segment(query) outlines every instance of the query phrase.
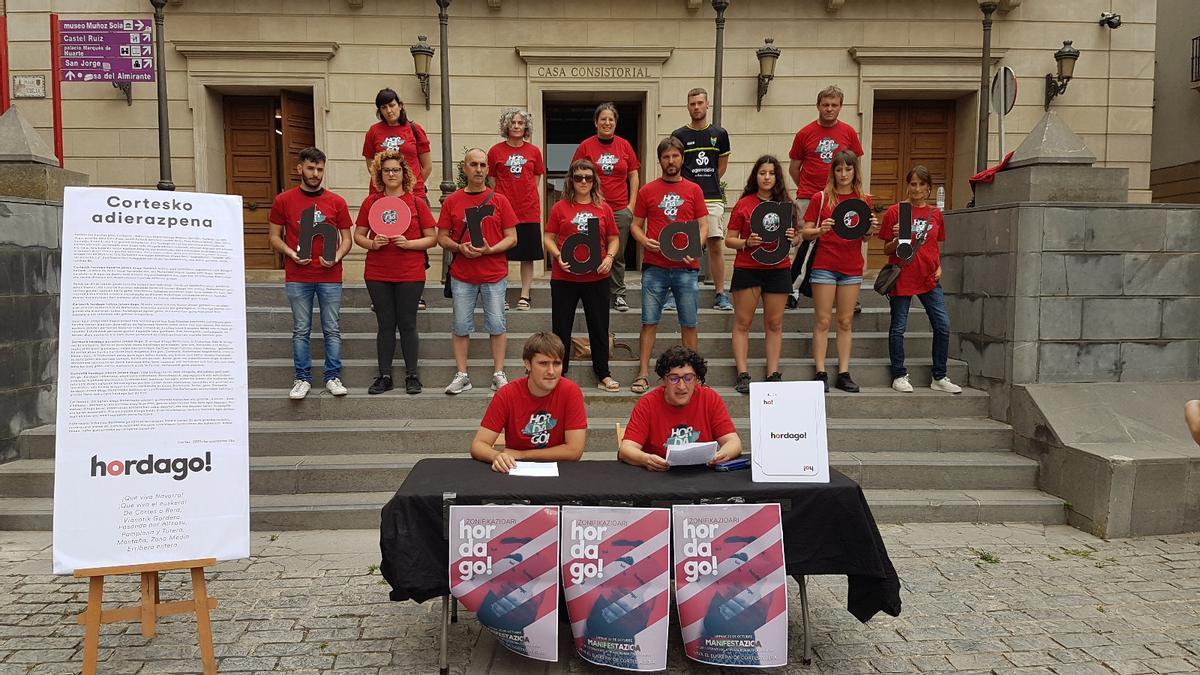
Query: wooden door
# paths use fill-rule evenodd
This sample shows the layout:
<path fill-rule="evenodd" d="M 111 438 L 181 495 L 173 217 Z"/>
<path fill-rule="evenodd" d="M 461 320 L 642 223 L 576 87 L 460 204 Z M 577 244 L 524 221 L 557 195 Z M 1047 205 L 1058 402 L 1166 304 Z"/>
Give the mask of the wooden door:
<path fill-rule="evenodd" d="M 300 179 L 294 168 L 298 163 L 298 154 L 304 149 L 315 145 L 314 116 L 312 97 L 306 93 L 283 91 L 280 98 L 282 157 L 281 173 L 285 178 L 285 189 L 299 185 Z"/>
<path fill-rule="evenodd" d="M 225 96 L 224 103 L 227 193 L 240 195 L 243 199 L 245 265 L 247 269 L 276 269 L 282 267 L 282 258 L 271 249 L 268 240 L 268 217 L 271 205 L 279 186 L 279 169 L 276 151 L 275 115 L 276 101 L 275 97 L 245 97 Z"/>
<path fill-rule="evenodd" d="M 935 100 L 877 100 L 875 104 L 870 156 L 871 162 L 871 190 L 875 207 L 881 211 L 907 196 L 905 174 L 914 166 L 920 164 L 929 169 L 934 183 L 930 197 L 931 202 L 935 199 L 937 186 L 943 185 L 948 198 L 952 193 L 955 113 L 955 102 Z M 868 269 L 877 270 L 887 263 L 880 240 L 872 239 L 869 248 Z"/>

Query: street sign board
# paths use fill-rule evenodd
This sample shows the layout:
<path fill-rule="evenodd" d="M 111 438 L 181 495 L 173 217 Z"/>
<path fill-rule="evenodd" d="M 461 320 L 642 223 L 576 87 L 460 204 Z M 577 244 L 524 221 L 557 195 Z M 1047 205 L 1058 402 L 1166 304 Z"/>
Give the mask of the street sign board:
<path fill-rule="evenodd" d="M 1017 92 L 1017 85 L 1014 70 L 1007 66 L 1002 66 L 992 80 L 990 93 L 991 111 L 1000 115 L 1006 115 L 1011 111 L 1015 104 Z"/>
<path fill-rule="evenodd" d="M 106 19 L 64 20 L 59 23 L 60 45 L 60 79 L 66 82 L 155 82 L 153 47 L 153 22 L 149 19 Z"/>

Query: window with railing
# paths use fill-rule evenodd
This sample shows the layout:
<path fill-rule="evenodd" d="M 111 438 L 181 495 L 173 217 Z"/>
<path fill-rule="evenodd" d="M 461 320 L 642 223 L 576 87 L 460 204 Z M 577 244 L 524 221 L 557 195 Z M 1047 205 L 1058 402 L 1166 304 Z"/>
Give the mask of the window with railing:
<path fill-rule="evenodd" d="M 1191 80 L 1193 83 L 1200 82 L 1200 35 L 1192 39 L 1191 73 Z"/>

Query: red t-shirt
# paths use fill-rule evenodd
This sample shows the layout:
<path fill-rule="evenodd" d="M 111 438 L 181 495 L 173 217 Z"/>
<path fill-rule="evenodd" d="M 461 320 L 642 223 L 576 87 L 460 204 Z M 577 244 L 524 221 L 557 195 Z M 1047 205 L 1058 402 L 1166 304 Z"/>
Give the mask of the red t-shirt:
<path fill-rule="evenodd" d="M 372 281 L 397 282 L 420 282 L 426 280 L 425 265 L 425 251 L 400 249 L 390 242 L 381 249 L 367 251 L 364 266 L 364 279 Z M 408 229 L 402 233 L 408 240 L 423 238 L 423 229 L 436 228 L 436 223 L 429 208 L 423 199 L 416 199 L 412 193 L 405 193 L 400 197 L 410 208 L 412 215 Z M 377 201 L 385 196 L 383 193 L 373 193 L 368 195 L 361 205 L 355 222 L 357 226 L 370 229 L 369 218 L 370 209 Z M 374 238 L 375 234 L 369 231 L 368 238 Z"/>
<path fill-rule="evenodd" d="M 269 217 L 269 222 L 283 227 L 285 243 L 294 250 L 299 250 L 299 235 L 301 215 L 307 208 L 315 206 L 314 220 L 318 223 L 324 221 L 330 222 L 339 230 L 349 230 L 352 225 L 347 204 L 342 197 L 326 189 L 315 195 L 303 192 L 298 186 L 278 194 L 274 199 Z M 289 257 L 285 257 L 285 281 L 311 283 L 342 283 L 342 266 L 340 262 L 332 267 L 324 267 L 318 260 L 322 253 L 324 236 L 318 235 L 312 239 L 312 261 L 306 265 L 298 265 Z"/>
<path fill-rule="evenodd" d="M 747 195 L 739 200 L 732 210 L 728 226 L 729 231 L 737 234 L 740 238 L 745 239 L 751 235 L 750 217 L 753 212 L 763 201 L 756 195 Z M 790 258 L 786 258 L 774 265 L 765 265 L 755 260 L 751 255 L 755 248 L 738 250 L 735 257 L 735 268 L 760 270 L 769 269 L 790 269 L 791 263 Z M 791 248 L 790 242 L 784 238 L 777 244 Z M 780 227 L 786 232 L 791 223 L 781 223 Z M 774 246 L 769 249 L 774 251 Z"/>
<path fill-rule="evenodd" d="M 529 390 L 526 376 L 509 383 L 496 392 L 488 406 L 481 423 L 481 427 L 504 434 L 505 448 L 517 450 L 539 449 L 564 444 L 566 431 L 586 429 L 588 425 L 582 392 L 577 384 L 562 377 L 552 391 L 544 397 L 535 397 Z"/>
<path fill-rule="evenodd" d="M 545 168 L 541 151 L 534 144 L 526 142 L 517 149 L 504 142 L 499 142 L 488 151 L 488 175 L 494 178 L 496 191 L 508 199 L 520 223 L 541 223 L 540 202 L 537 187 L 538 176 L 544 175 Z"/>
<path fill-rule="evenodd" d="M 591 217 L 599 218 L 600 223 L 601 256 L 607 251 L 608 238 L 619 236 L 612 209 L 606 203 L 599 206 L 592 204 L 580 204 L 562 199 L 552 207 L 545 230 L 556 235 L 555 242 L 561 247 L 566 238 L 579 232 L 581 227 L 586 227 L 587 219 Z M 564 270 L 555 262 L 552 269 L 552 280 L 580 282 L 593 282 L 608 278 L 611 274 L 595 272 L 578 274 Z M 567 251 L 563 251 L 564 257 L 569 257 Z"/>
<path fill-rule="evenodd" d="M 714 441 L 737 430 L 719 394 L 707 386 L 699 385 L 686 406 L 678 407 L 667 403 L 664 388 L 660 386 L 640 398 L 635 405 L 626 428 L 624 438 L 640 444 L 643 451 L 666 458 L 666 445 Z"/>
<path fill-rule="evenodd" d="M 660 178 L 641 186 L 634 204 L 633 216 L 645 219 L 644 230 L 648 238 L 657 241 L 661 230 L 668 224 L 674 222 L 684 222 L 700 218 L 708 214 L 707 206 L 701 188 L 692 181 L 682 179 L 676 182 L 668 182 Z M 657 251 L 644 250 L 643 263 L 663 268 L 699 269 L 699 260 L 695 261 L 690 265 L 682 261 L 671 261 Z"/>
<path fill-rule="evenodd" d="M 507 261 L 504 251 L 482 256 L 472 259 L 460 254 L 455 254 L 450 267 L 450 276 L 463 282 L 472 284 L 495 283 L 507 276 Z M 470 241 L 470 235 L 466 232 L 465 209 L 479 206 L 495 190 L 489 189 L 472 194 L 461 189 L 448 196 L 443 203 L 437 226 L 443 230 L 448 230 L 449 237 L 456 242 L 465 243 Z M 508 200 L 502 194 L 495 194 L 489 203 L 494 209 L 493 215 L 484 218 L 480 226 L 487 245 L 494 245 L 504 238 L 507 230 L 514 229 L 518 221 Z"/>
<path fill-rule="evenodd" d="M 850 125 L 837 120 L 833 127 L 822 127 L 818 121 L 813 121 L 798 131 L 789 154 L 789 159 L 801 161 L 800 181 L 797 187 L 797 198 L 801 198 L 823 189 L 828 181 L 833 156 L 840 150 L 849 149 L 861 158 L 864 154 L 858 134 Z"/>
<path fill-rule="evenodd" d="M 891 294 L 893 296 L 912 296 L 927 293 L 937 285 L 936 272 L 940 264 L 940 242 L 945 240 L 945 228 L 941 211 L 935 207 L 928 205 L 912 208 L 912 225 L 913 245 L 917 248 L 913 259 L 903 267 Z M 899 203 L 887 208 L 877 237 L 886 242 L 894 239 L 893 230 L 899 219 Z M 889 257 L 889 263 L 900 264 L 901 260 L 894 254 Z"/>
<path fill-rule="evenodd" d="M 427 134 L 419 125 L 411 121 L 407 124 L 391 126 L 382 120 L 371 126 L 366 133 L 362 155 L 370 161 L 380 152 L 387 150 L 399 151 L 414 174 L 415 181 L 413 193 L 420 198 L 426 195 L 426 188 L 422 174 L 420 155 L 430 153 L 431 147 Z M 369 192 L 376 192 L 372 183 Z"/>
<path fill-rule="evenodd" d="M 630 172 L 635 172 L 640 168 L 640 164 L 632 147 L 627 140 L 614 135 L 610 142 L 605 142 L 595 135 L 580 143 L 572 158 L 572 162 L 585 157 L 594 164 L 599 174 L 602 193 L 606 202 L 616 211 L 626 208 L 630 200 L 629 193 L 628 176 Z"/>
<path fill-rule="evenodd" d="M 852 276 L 863 275 L 864 261 L 862 250 L 862 239 L 846 240 L 832 230 L 818 238 L 819 242 L 813 263 L 811 268 L 830 271 Z M 837 196 L 837 202 L 825 199 L 824 207 L 818 215 L 822 200 L 822 192 L 811 194 L 810 202 L 803 219 L 805 223 L 812 222 L 819 226 L 824 219 L 832 217 L 833 211 L 837 204 L 850 199 L 860 199 L 870 206 L 872 201 L 865 195 L 860 196 L 853 193 Z"/>

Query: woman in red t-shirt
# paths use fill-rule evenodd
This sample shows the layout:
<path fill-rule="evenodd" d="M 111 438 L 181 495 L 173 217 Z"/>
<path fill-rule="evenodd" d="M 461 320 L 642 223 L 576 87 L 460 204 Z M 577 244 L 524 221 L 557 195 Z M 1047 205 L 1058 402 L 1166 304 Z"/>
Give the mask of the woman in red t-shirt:
<path fill-rule="evenodd" d="M 572 327 L 578 306 L 582 302 L 588 330 L 592 364 L 599 388 L 604 391 L 617 392 L 620 386 L 611 376 L 609 365 L 609 278 L 614 259 L 619 249 L 619 236 L 612 209 L 604 201 L 595 166 L 589 160 L 581 159 L 571 162 L 562 199 L 554 205 L 548 218 L 543 243 L 554 262 L 551 281 L 552 330 L 568 348 L 563 360 L 563 374 L 568 373 Z M 572 271 L 572 262 L 580 257 L 562 249 L 568 238 L 578 234 L 588 235 L 589 220 L 597 220 L 603 258 L 595 272 Z M 585 242 L 574 239 L 570 246 L 576 249 Z"/>
<path fill-rule="evenodd" d="M 416 328 L 416 314 L 425 283 L 425 254 L 436 242 L 436 223 L 428 206 L 423 199 L 416 198 L 412 191 L 415 177 L 400 152 L 380 152 L 372 163 L 372 175 L 376 190 L 367 196 L 358 213 L 354 235 L 355 243 L 367 250 L 364 269 L 364 279 L 371 298 L 378 325 L 376 342 L 379 374 L 368 390 L 368 394 L 380 394 L 393 388 L 392 365 L 396 343 L 395 333 L 399 327 L 406 372 L 405 389 L 407 394 L 419 394 L 423 388 L 417 373 L 418 353 L 418 336 Z M 412 216 L 407 229 L 402 234 L 389 237 L 372 231 L 368 217 L 373 205 L 385 197 L 399 197 L 407 205 Z"/>
<path fill-rule="evenodd" d="M 799 243 L 799 229 L 794 226 L 800 216 L 792 210 L 793 223 L 780 223 L 776 214 L 769 214 L 763 221 L 769 229 L 771 242 L 751 230 L 751 217 L 755 209 L 765 201 L 791 204 L 785 184 L 782 164 L 773 155 L 765 155 L 756 160 L 741 197 L 732 210 L 725 242 L 726 247 L 737 250 L 730 286 L 733 297 L 734 323 L 732 342 L 737 375 L 733 386 L 738 393 L 748 394 L 751 379 L 747 364 L 750 326 L 761 297 L 763 305 L 767 382 L 783 381 L 779 366 L 782 344 L 782 326 L 786 300 L 791 290 L 790 259 L 786 254 L 775 264 L 765 264 L 754 258 L 755 249 L 775 251 L 781 246 L 790 251 L 791 246 Z"/>
<path fill-rule="evenodd" d="M 896 256 L 900 242 L 899 203 L 888 208 L 878 235 L 884 242 L 884 252 L 890 256 L 889 263 L 901 266 L 901 272 L 889 296 L 891 315 L 889 334 L 889 356 L 893 378 L 892 389 L 906 393 L 914 391 L 905 366 L 904 341 L 912 298 L 916 296 L 922 303 L 934 334 L 932 349 L 932 374 L 931 389 L 954 394 L 961 393 L 962 389 L 947 377 L 949 334 L 949 319 L 941 286 L 940 243 L 945 240 L 945 229 L 941 211 L 927 202 L 932 185 L 931 175 L 926 167 L 917 164 L 906 175 L 912 220 L 911 245 L 914 251 L 908 261 Z"/>
<path fill-rule="evenodd" d="M 840 202 L 852 199 L 864 200 L 870 207 L 871 201 L 862 188 L 858 154 L 844 149 L 833 156 L 826 188 L 812 196 L 804 218 L 803 239 L 818 241 L 810 277 L 815 314 L 812 349 L 816 373 L 814 379 L 823 382 L 827 392 L 829 386 L 825 363 L 828 335 L 835 303 L 837 310 L 837 346 L 838 372 L 835 386 L 847 392 L 859 392 L 859 387 L 850 376 L 849 369 L 851 355 L 854 309 L 859 297 L 864 264 L 860 239 L 846 239 L 833 232 L 833 211 Z M 873 213 L 865 236 L 874 236 L 880 227 Z"/>
<path fill-rule="evenodd" d="M 531 287 L 535 261 L 544 259 L 541 237 L 541 178 L 546 172 L 541 150 L 529 141 L 532 137 L 532 121 L 528 112 L 518 108 L 505 108 L 499 118 L 499 133 L 504 140 L 494 145 L 487 153 L 489 182 L 497 193 L 507 198 L 514 210 L 518 223 L 516 227 L 517 244 L 506 251 L 507 261 L 519 261 L 521 288 L 517 310 L 529 310 L 531 306 Z"/>

